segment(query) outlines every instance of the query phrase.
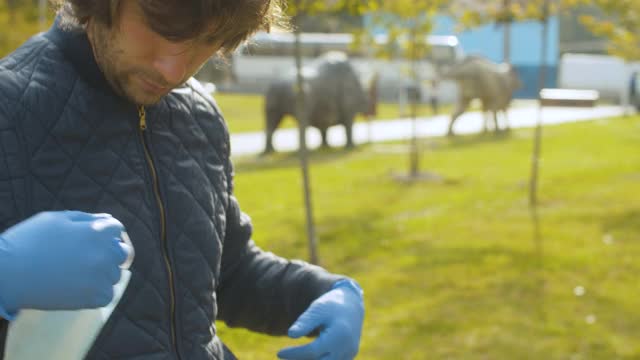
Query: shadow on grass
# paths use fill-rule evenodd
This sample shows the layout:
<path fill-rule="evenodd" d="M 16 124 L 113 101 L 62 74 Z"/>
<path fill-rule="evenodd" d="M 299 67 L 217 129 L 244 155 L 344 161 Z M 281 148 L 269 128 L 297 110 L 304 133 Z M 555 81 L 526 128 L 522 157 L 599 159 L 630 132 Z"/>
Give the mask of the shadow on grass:
<path fill-rule="evenodd" d="M 495 132 L 491 131 L 478 133 L 479 134 L 463 135 L 464 136 L 458 135 L 451 137 L 445 138 L 446 142 L 443 143 L 443 145 L 450 147 L 456 148 L 476 145 L 486 143 L 494 143 L 506 141 L 511 139 L 512 137 L 513 130 L 500 130 L 502 131 Z"/>
<path fill-rule="evenodd" d="M 370 260 L 375 252 L 379 252 L 383 240 L 397 238 L 398 234 L 381 226 L 385 215 L 381 212 L 371 208 L 370 210 L 338 215 L 328 216 L 317 215 L 315 222 L 316 238 L 318 249 L 319 266 L 325 266 L 334 271 L 355 276 L 360 273 L 365 273 L 372 267 Z M 288 229 L 287 233 L 298 234 L 294 237 L 261 239 L 270 247 L 268 251 L 273 251 L 283 257 L 301 259 L 309 262 L 309 246 L 306 234 L 306 225 L 304 219 L 297 217 L 288 219 L 281 224 Z"/>
<path fill-rule="evenodd" d="M 604 218 L 603 223 L 603 228 L 604 232 L 618 231 L 638 234 L 640 231 L 640 209 L 631 209 L 621 213 L 612 214 Z"/>
<path fill-rule="evenodd" d="M 235 168 L 236 171 L 247 172 L 297 167 L 300 167 L 300 158 L 297 151 L 291 152 L 277 152 L 265 155 L 263 154 L 251 157 L 243 157 L 234 160 Z M 335 161 L 342 160 L 359 152 L 361 147 L 349 149 L 342 147 L 334 148 L 320 148 L 308 151 L 308 160 L 310 164 L 315 163 L 327 163 Z"/>

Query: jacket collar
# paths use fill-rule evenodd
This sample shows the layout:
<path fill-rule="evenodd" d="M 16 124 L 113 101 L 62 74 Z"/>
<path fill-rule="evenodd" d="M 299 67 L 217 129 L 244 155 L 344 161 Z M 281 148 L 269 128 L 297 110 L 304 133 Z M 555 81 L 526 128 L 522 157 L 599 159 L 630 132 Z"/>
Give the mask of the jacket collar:
<path fill-rule="evenodd" d="M 56 45 L 63 53 L 66 59 L 70 62 L 81 77 L 94 87 L 108 91 L 109 93 L 116 94 L 113 90 L 96 62 L 90 42 L 84 29 L 80 28 L 68 29 L 62 26 L 60 17 L 58 15 L 52 27 L 43 35 Z"/>

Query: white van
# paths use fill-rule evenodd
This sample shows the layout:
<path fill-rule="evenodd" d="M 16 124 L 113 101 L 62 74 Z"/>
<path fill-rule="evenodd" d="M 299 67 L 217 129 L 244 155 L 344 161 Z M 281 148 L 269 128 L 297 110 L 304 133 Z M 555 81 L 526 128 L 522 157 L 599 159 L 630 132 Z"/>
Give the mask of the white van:
<path fill-rule="evenodd" d="M 625 62 L 623 59 L 608 55 L 586 54 L 567 53 L 561 56 L 558 74 L 558 85 L 560 88 L 581 89 L 588 89 L 597 90 L 602 98 L 610 100 L 622 104 L 629 104 L 630 84 L 631 77 L 634 71 L 640 71 L 640 62 L 633 63 Z"/>

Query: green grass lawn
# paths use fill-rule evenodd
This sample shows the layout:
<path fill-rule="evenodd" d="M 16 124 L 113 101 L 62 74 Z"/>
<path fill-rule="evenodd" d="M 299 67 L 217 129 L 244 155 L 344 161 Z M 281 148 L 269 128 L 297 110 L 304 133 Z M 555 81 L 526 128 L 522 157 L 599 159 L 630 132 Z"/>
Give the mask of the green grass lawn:
<path fill-rule="evenodd" d="M 214 97 L 222 110 L 231 132 L 234 133 L 256 131 L 264 131 L 264 121 L 265 123 L 263 111 L 264 104 L 262 95 L 247 95 L 223 93 L 216 93 Z M 394 119 L 400 117 L 399 109 L 397 104 L 381 103 L 378 108 L 378 112 L 377 119 Z M 433 114 L 429 105 L 424 104 L 419 106 L 418 111 L 418 116 L 428 116 Z M 289 128 L 297 126 L 294 119 L 288 116 L 279 128 Z M 451 106 L 441 106 L 440 112 L 451 112 Z M 363 121 L 366 119 L 360 115 L 355 121 Z"/>
<path fill-rule="evenodd" d="M 640 116 L 547 127 L 543 131 L 538 239 L 527 204 L 527 186 L 533 130 L 516 130 L 506 137 L 476 136 L 425 141 L 420 167 L 446 177 L 445 183 L 399 183 L 390 175 L 408 171 L 408 157 L 400 143 L 363 146 L 349 152 L 339 149 L 317 151 L 312 154 L 311 181 L 321 261 L 329 270 L 354 276 L 365 289 L 367 310 L 359 359 L 640 359 Z M 292 258 L 307 258 L 301 179 L 295 154 L 277 154 L 270 157 L 237 159 L 236 193 L 245 211 L 253 217 L 256 242 L 265 249 Z M 274 359 L 279 348 L 307 341 L 263 336 L 219 325 L 221 338 L 243 359 Z M 575 291 L 581 285 L 585 294 Z"/>

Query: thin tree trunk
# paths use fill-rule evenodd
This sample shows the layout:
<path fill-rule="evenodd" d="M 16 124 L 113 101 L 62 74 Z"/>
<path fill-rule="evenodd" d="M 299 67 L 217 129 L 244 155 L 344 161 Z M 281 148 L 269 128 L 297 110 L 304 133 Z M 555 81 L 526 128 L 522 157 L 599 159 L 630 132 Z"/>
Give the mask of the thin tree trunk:
<path fill-rule="evenodd" d="M 512 21 L 510 13 L 511 0 L 504 0 L 503 5 L 503 11 L 508 14 L 508 18 L 504 20 L 503 25 L 504 38 L 503 39 L 503 62 L 507 63 L 511 63 L 511 29 Z"/>
<path fill-rule="evenodd" d="M 7 6 L 9 18 L 8 21 L 9 25 L 12 26 L 16 24 L 17 10 L 17 1 L 15 0 L 7 0 Z"/>
<path fill-rule="evenodd" d="M 39 22 L 39 30 L 42 31 L 46 30 L 46 21 L 47 1 L 45 0 L 38 0 L 38 4 Z"/>
<path fill-rule="evenodd" d="M 545 296 L 545 290 L 546 284 L 544 270 L 544 244 L 541 231 L 541 225 L 537 207 L 533 207 L 529 209 L 532 222 L 534 249 L 537 268 L 535 279 L 537 293 L 536 297 L 538 304 L 538 313 L 541 321 L 546 323 L 546 313 L 545 309 L 546 305 Z"/>
<path fill-rule="evenodd" d="M 416 33 L 415 24 L 411 31 L 410 39 L 411 53 L 411 79 L 412 83 L 411 92 L 409 97 L 412 126 L 412 136 L 410 152 L 410 174 L 411 178 L 417 178 L 419 174 L 419 159 L 417 121 L 417 104 L 419 93 L 419 86 L 418 75 L 416 66 Z"/>
<path fill-rule="evenodd" d="M 317 245 L 314 222 L 310 182 L 309 177 L 308 152 L 306 142 L 306 132 L 308 121 L 305 109 L 305 104 L 304 81 L 302 73 L 302 60 L 300 38 L 300 29 L 296 26 L 295 33 L 295 59 L 297 74 L 297 90 L 296 94 L 297 108 L 297 115 L 299 126 L 299 155 L 303 181 L 303 187 L 306 215 L 306 226 L 310 260 L 311 264 L 319 264 Z M 299 9 L 300 1 L 298 0 L 297 3 Z"/>
<path fill-rule="evenodd" d="M 538 199 L 537 196 L 539 172 L 539 161 L 541 150 L 542 124 L 542 113 L 543 108 L 542 103 L 539 98 L 538 105 L 538 109 L 537 122 L 534 137 L 534 145 L 532 157 L 532 162 L 529 195 L 529 203 L 530 207 L 536 207 Z M 540 92 L 544 87 L 546 76 L 546 68 L 548 36 L 549 0 L 545 0 L 543 12 L 541 39 L 541 56 L 542 56 L 538 82 L 538 97 L 540 96 Z"/>
<path fill-rule="evenodd" d="M 546 307 L 545 290 L 546 284 L 544 274 L 544 244 L 541 232 L 538 210 L 538 194 L 539 162 L 541 150 L 543 107 L 540 97 L 540 91 L 545 87 L 546 77 L 548 34 L 549 10 L 549 0 L 544 0 L 543 11 L 541 37 L 541 65 L 538 82 L 538 100 L 537 121 L 534 136 L 534 144 L 532 158 L 532 163 L 529 196 L 529 202 L 530 210 L 533 226 L 533 238 L 538 268 L 536 281 L 538 292 L 537 296 L 539 304 L 539 317 L 542 322 L 546 322 L 546 317 L 545 305 Z"/>

